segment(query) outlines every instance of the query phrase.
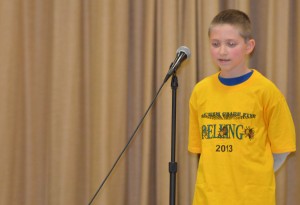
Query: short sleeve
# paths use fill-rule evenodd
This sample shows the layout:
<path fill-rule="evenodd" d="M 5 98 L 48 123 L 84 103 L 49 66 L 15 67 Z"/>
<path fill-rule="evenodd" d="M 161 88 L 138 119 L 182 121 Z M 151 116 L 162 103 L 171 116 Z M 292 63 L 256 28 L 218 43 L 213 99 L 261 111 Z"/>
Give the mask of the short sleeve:
<path fill-rule="evenodd" d="M 271 149 L 273 153 L 277 153 L 292 152 L 296 151 L 296 138 L 295 129 L 293 121 L 292 116 L 287 103 L 283 95 L 281 95 L 278 99 L 276 103 L 272 106 L 271 107 L 268 112 L 269 113 L 268 118 L 268 137 L 270 141 L 271 145 Z"/>
<path fill-rule="evenodd" d="M 188 151 L 189 151 L 193 153 L 201 153 L 201 141 L 199 125 L 198 118 L 198 114 L 197 99 L 195 91 L 194 91 L 191 96 L 189 104 L 189 134 Z"/>

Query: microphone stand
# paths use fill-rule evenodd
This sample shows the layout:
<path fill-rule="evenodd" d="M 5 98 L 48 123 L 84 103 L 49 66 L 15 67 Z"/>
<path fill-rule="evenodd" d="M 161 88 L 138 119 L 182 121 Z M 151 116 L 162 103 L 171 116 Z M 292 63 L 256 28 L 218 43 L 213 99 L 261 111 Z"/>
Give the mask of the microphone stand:
<path fill-rule="evenodd" d="M 177 52 L 177 56 L 174 62 L 170 64 L 170 68 L 164 80 L 154 98 L 138 124 L 138 125 L 129 139 L 129 140 L 114 163 L 112 167 L 100 185 L 89 203 L 91 205 L 98 194 L 102 188 L 112 172 L 131 142 L 146 116 L 149 111 L 152 107 L 162 88 L 172 74 L 171 88 L 172 86 L 172 129 L 171 136 L 172 134 L 171 147 L 171 162 L 169 162 L 170 182 L 170 205 L 175 205 L 176 197 L 175 199 L 176 186 L 176 182 L 177 164 L 175 161 L 176 134 L 176 91 L 178 87 L 178 80 L 176 74 L 176 69 L 180 66 L 181 62 L 190 56 L 190 52 L 187 47 L 181 46 Z"/>
<path fill-rule="evenodd" d="M 177 167 L 177 163 L 175 160 L 176 139 L 176 93 L 178 86 L 178 80 L 176 75 L 175 72 L 174 72 L 172 76 L 171 86 L 172 90 L 172 117 L 171 144 L 171 162 L 169 162 L 170 183 L 170 205 L 175 205 L 176 199 L 176 179 Z"/>

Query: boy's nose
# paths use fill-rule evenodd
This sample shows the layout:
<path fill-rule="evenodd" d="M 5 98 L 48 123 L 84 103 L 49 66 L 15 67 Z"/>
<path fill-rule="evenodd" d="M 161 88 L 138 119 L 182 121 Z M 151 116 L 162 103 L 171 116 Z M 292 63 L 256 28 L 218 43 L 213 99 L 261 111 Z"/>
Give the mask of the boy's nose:
<path fill-rule="evenodd" d="M 219 50 L 219 54 L 222 55 L 226 55 L 227 53 L 227 49 L 225 45 L 221 45 Z"/>

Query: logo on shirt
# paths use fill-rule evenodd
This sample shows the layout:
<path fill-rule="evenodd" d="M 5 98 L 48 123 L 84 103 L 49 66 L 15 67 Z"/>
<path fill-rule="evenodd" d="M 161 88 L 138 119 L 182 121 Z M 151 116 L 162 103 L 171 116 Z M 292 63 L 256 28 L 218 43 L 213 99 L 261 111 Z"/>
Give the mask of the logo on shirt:
<path fill-rule="evenodd" d="M 224 113 L 218 112 L 210 112 L 208 113 L 203 113 L 201 116 L 201 118 L 205 118 L 215 120 L 223 120 L 240 119 L 252 119 L 257 117 L 255 116 L 257 115 L 248 113 L 234 112 L 222 112 Z"/>
<path fill-rule="evenodd" d="M 223 139 L 236 139 L 241 140 L 244 138 L 248 138 L 249 140 L 253 140 L 255 136 L 255 132 L 253 127 L 249 126 L 246 126 L 245 123 L 235 124 L 219 123 L 221 124 L 206 124 L 202 125 L 202 139 L 216 139 L 214 138 Z M 255 114 L 236 112 L 222 112 L 224 113 L 216 112 L 212 112 L 208 113 L 203 113 L 200 118 L 205 118 L 209 119 L 222 121 L 231 120 L 244 120 L 242 121 L 249 119 L 253 119 L 257 116 Z"/>

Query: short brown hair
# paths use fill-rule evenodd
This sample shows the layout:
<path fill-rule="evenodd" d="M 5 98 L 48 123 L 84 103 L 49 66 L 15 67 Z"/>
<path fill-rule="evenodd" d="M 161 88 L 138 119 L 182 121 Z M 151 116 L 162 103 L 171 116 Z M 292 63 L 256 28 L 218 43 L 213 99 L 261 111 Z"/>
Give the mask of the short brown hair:
<path fill-rule="evenodd" d="M 228 24 L 233 26 L 237 26 L 240 30 L 240 34 L 245 40 L 246 41 L 253 38 L 252 35 L 252 28 L 250 19 L 247 14 L 239 10 L 232 9 L 229 9 L 221 11 L 218 15 L 217 15 L 214 17 L 211 23 L 208 31 L 208 35 L 210 36 L 211 28 L 216 25 L 223 24 Z"/>

